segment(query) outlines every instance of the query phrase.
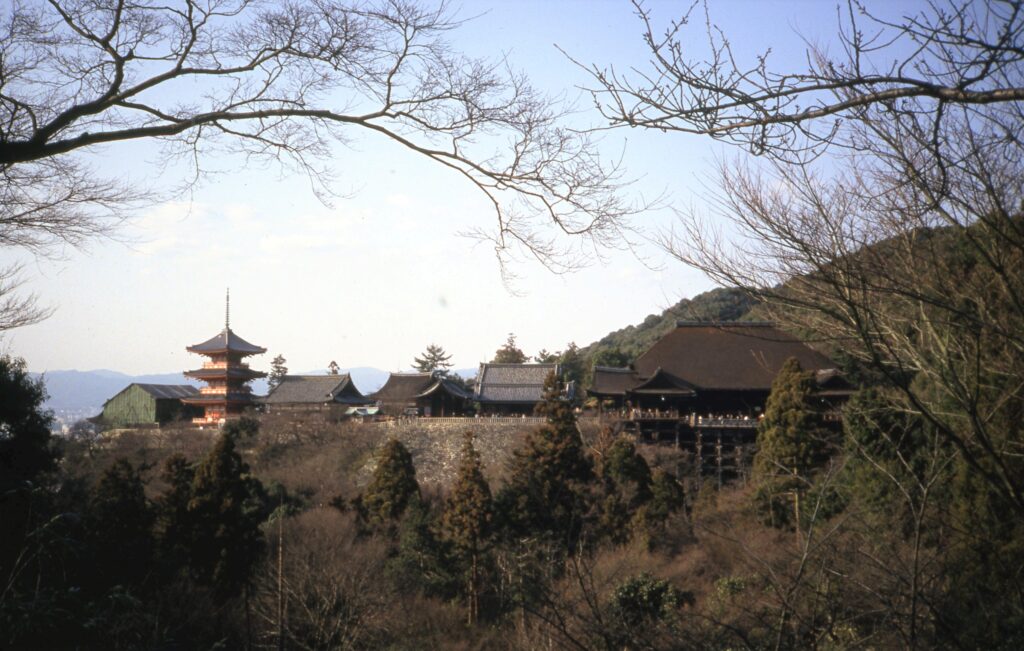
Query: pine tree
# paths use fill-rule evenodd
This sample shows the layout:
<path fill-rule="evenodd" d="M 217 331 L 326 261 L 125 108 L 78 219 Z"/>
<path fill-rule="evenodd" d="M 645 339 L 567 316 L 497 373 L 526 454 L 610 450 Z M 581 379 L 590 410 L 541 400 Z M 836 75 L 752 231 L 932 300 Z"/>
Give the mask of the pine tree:
<path fill-rule="evenodd" d="M 570 342 L 557 360 L 560 364 L 562 374 L 566 382 L 574 382 L 578 387 L 584 379 L 584 375 L 585 369 L 584 360 L 575 342 Z"/>
<path fill-rule="evenodd" d="M 562 353 L 558 350 L 553 352 L 543 349 L 534 356 L 534 361 L 538 363 L 543 363 L 545 364 L 558 362 Z"/>
<path fill-rule="evenodd" d="M 120 458 L 104 472 L 91 497 L 87 522 L 88 535 L 92 550 L 91 572 L 104 589 L 115 585 L 130 586 L 140 584 L 150 567 L 153 548 L 151 528 L 152 511 L 146 498 L 144 484 L 137 469 L 124 458 Z"/>
<path fill-rule="evenodd" d="M 268 389 L 272 390 L 277 387 L 288 373 L 288 369 L 286 365 L 287 361 L 284 356 L 279 354 L 271 361 L 271 371 L 268 377 Z"/>
<path fill-rule="evenodd" d="M 516 345 L 516 336 L 510 332 L 504 345 L 497 350 L 492 363 L 502 363 L 521 364 L 526 362 L 529 357 Z"/>
<path fill-rule="evenodd" d="M 467 580 L 467 615 L 469 625 L 475 624 L 479 616 L 480 570 L 481 556 L 485 551 L 490 534 L 493 515 L 493 506 L 490 488 L 483 474 L 479 454 L 473 444 L 473 433 L 467 432 L 461 454 L 461 460 L 455 483 L 447 500 L 442 520 L 442 528 L 446 538 L 452 542 L 460 559 L 468 563 Z"/>
<path fill-rule="evenodd" d="M 41 484 L 49 472 L 55 469 L 58 456 L 51 444 L 50 435 L 51 415 L 43 409 L 46 393 L 42 380 L 32 380 L 28 373 L 24 360 L 0 354 L 0 533 L 0 577 L 6 580 L 27 545 L 33 544 L 25 538 L 46 516 L 33 506 Z"/>
<path fill-rule="evenodd" d="M 339 375 L 340 371 L 340 367 L 336 361 L 332 360 L 328 366 L 328 371 L 330 375 Z"/>
<path fill-rule="evenodd" d="M 420 491 L 411 455 L 407 448 L 395 438 L 391 438 L 385 444 L 378 455 L 377 464 L 373 477 L 357 504 L 361 517 L 372 525 L 390 527 L 400 518 L 412 500 L 419 497 Z"/>
<path fill-rule="evenodd" d="M 621 544 L 628 541 L 632 533 L 632 526 L 638 518 L 642 517 L 645 507 L 652 497 L 651 485 L 652 481 L 650 468 L 643 457 L 639 455 L 633 442 L 628 437 L 622 436 L 614 441 L 604 454 L 600 467 L 600 477 L 602 481 L 604 496 L 601 506 L 601 531 L 610 541 Z"/>
<path fill-rule="evenodd" d="M 192 544 L 193 530 L 189 509 L 192 493 L 192 485 L 195 475 L 195 469 L 182 454 L 176 454 L 165 460 L 160 477 L 170 488 L 157 499 L 154 529 L 157 547 L 156 552 L 164 583 L 172 581 L 177 575 L 188 568 Z"/>
<path fill-rule="evenodd" d="M 215 598 L 222 600 L 236 596 L 248 585 L 252 573 L 263 552 L 264 542 L 260 527 L 264 505 L 264 493 L 261 483 L 249 475 L 249 469 L 235 450 L 235 435 L 230 431 L 224 431 L 209 454 L 198 464 L 191 486 L 191 495 L 188 505 L 188 515 L 192 529 L 190 557 L 190 566 L 195 580 L 212 586 Z"/>
<path fill-rule="evenodd" d="M 812 376 L 803 372 L 796 358 L 790 358 L 784 364 L 773 382 L 763 418 L 758 427 L 758 451 L 754 459 L 753 478 L 758 487 L 756 501 L 762 516 L 774 526 L 799 528 L 800 496 L 808 486 L 810 473 L 828 458 L 829 450 L 828 435 L 810 401 L 813 384 Z"/>
<path fill-rule="evenodd" d="M 446 353 L 442 346 L 434 344 L 429 344 L 421 357 L 415 357 L 413 365 L 416 370 L 423 373 L 429 373 L 441 376 L 446 376 L 449 370 L 453 365 L 450 363 L 451 355 Z"/>
<path fill-rule="evenodd" d="M 651 499 L 648 505 L 647 514 L 650 523 L 664 523 L 669 516 L 683 508 L 685 504 L 685 494 L 682 486 L 676 476 L 663 470 L 658 470 L 653 473 L 651 485 Z"/>
<path fill-rule="evenodd" d="M 57 455 L 50 443 L 50 426 L 53 417 L 42 408 L 47 396 L 42 379 L 34 380 L 29 376 L 24 360 L 0 354 L 0 496 L 7 495 L 9 491 L 27 488 L 41 475 L 55 468 Z"/>
<path fill-rule="evenodd" d="M 552 372 L 545 383 L 544 399 L 536 411 L 547 418 L 547 423 L 529 434 L 523 447 L 515 451 L 510 467 L 512 476 L 495 501 L 511 535 L 519 537 L 538 535 L 549 539 L 566 551 L 572 551 L 578 543 L 587 509 L 586 496 L 587 484 L 593 480 L 592 465 L 585 455 L 572 407 L 563 398 L 563 382 Z"/>

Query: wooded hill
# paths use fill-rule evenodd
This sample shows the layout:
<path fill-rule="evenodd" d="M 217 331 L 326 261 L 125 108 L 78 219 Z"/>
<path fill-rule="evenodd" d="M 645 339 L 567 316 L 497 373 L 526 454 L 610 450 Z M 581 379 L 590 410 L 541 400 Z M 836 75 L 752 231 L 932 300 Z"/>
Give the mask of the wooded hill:
<path fill-rule="evenodd" d="M 657 314 L 650 314 L 641 323 L 628 326 L 610 333 L 599 340 L 579 349 L 579 353 L 585 360 L 585 368 L 589 371 L 595 364 L 605 366 L 625 366 L 648 349 L 663 336 L 674 328 L 678 320 L 711 321 L 738 321 L 751 319 L 758 302 L 748 294 L 736 289 L 718 288 L 681 301 Z"/>

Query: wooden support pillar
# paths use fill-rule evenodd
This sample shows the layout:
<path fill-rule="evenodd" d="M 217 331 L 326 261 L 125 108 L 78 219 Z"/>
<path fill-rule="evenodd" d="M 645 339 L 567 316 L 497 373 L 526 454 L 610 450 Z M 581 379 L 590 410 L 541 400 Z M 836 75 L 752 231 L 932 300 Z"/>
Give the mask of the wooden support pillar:
<path fill-rule="evenodd" d="M 695 433 L 695 442 L 694 444 L 697 473 L 699 477 L 703 477 L 703 433 L 699 428 Z"/>
<path fill-rule="evenodd" d="M 718 430 L 716 437 L 715 454 L 716 462 L 717 484 L 720 490 L 722 486 L 722 468 L 723 464 L 722 451 L 722 431 Z"/>

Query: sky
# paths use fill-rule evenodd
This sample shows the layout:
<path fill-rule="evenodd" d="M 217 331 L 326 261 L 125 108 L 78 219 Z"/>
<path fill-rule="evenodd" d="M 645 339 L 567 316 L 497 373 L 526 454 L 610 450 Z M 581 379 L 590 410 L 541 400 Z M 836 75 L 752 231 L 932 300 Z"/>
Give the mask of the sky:
<path fill-rule="evenodd" d="M 492 249 L 458 233 L 495 221 L 486 197 L 453 173 L 374 135 L 356 135 L 349 147 L 338 146 L 332 161 L 343 196 L 326 207 L 315 198 L 304 176 L 245 166 L 242 161 L 220 161 L 228 170 L 192 194 L 145 208 L 120 227 L 114 240 L 91 243 L 85 250 L 64 250 L 57 258 L 35 258 L 18 251 L 0 251 L 0 262 L 24 262 L 26 287 L 55 311 L 46 321 L 0 335 L 0 351 L 24 357 L 33 371 L 106 368 L 132 374 L 172 372 L 194 367 L 201 361 L 184 349 L 214 335 L 223 327 L 225 290 L 231 288 L 231 329 L 244 338 L 269 350 L 252 364 L 266 371 L 274 355 L 284 354 L 292 371 L 324 370 L 332 359 L 343 367 L 371 366 L 391 371 L 404 370 L 430 342 L 444 346 L 458 369 L 489 360 L 511 332 L 526 353 L 563 349 L 570 340 L 581 346 L 712 287 L 706 278 L 666 256 L 652 241 L 674 223 L 673 208 L 702 208 L 716 160 L 742 153 L 694 136 L 620 130 L 606 133 L 601 146 L 608 160 L 621 158 L 635 197 L 664 197 L 663 207 L 635 217 L 639 245 L 633 251 L 611 250 L 575 274 L 557 275 L 527 259 L 514 263 L 515 294 L 504 285 Z M 451 5 L 467 22 L 449 36 L 453 47 L 473 56 L 506 58 L 541 90 L 576 101 L 575 125 L 591 126 L 599 120 L 579 90 L 587 76 L 556 49 L 555 44 L 579 60 L 624 69 L 646 62 L 640 24 L 628 2 L 508 0 Z M 780 2 L 721 0 L 710 2 L 711 18 L 745 57 L 769 48 L 780 65 L 799 63 L 805 40 L 828 45 L 835 31 L 835 4 L 827 0 Z M 90 155 L 97 168 L 158 187 L 169 179 L 152 164 L 160 154 L 150 142 L 112 145 Z M 661 21 L 677 15 L 688 3 L 648 3 Z"/>

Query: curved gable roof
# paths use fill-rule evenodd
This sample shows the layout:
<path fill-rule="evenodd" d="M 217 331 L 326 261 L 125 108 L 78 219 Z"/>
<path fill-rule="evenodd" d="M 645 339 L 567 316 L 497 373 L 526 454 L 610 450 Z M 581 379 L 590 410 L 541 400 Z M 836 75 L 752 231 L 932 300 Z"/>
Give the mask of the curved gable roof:
<path fill-rule="evenodd" d="M 679 322 L 675 330 L 668 333 L 635 361 L 633 365 L 639 376 L 649 379 L 660 370 L 698 389 L 709 390 L 768 390 L 782 365 L 788 358 L 795 357 L 805 371 L 817 371 L 836 367 L 832 361 L 771 323 L 727 323 Z"/>
<path fill-rule="evenodd" d="M 612 396 L 623 396 L 639 382 L 635 372 L 632 368 L 607 367 L 595 365 L 593 369 L 592 384 L 588 391 L 591 395 Z"/>
<path fill-rule="evenodd" d="M 327 375 L 307 376 L 289 375 L 284 377 L 280 383 L 262 401 L 268 404 L 321 404 L 331 402 L 361 404 L 367 402 L 366 398 L 361 394 L 352 382 L 348 374 L 342 375 Z"/>
<path fill-rule="evenodd" d="M 266 352 L 265 348 L 251 344 L 234 333 L 230 328 L 226 328 L 213 337 L 199 344 L 187 347 L 187 351 L 201 354 L 206 353 L 237 352 L 244 355 L 261 354 Z"/>
<path fill-rule="evenodd" d="M 376 392 L 368 396 L 372 399 L 385 403 L 409 402 L 415 399 L 415 397 L 430 387 L 436 381 L 430 373 L 391 373 L 383 386 Z"/>

